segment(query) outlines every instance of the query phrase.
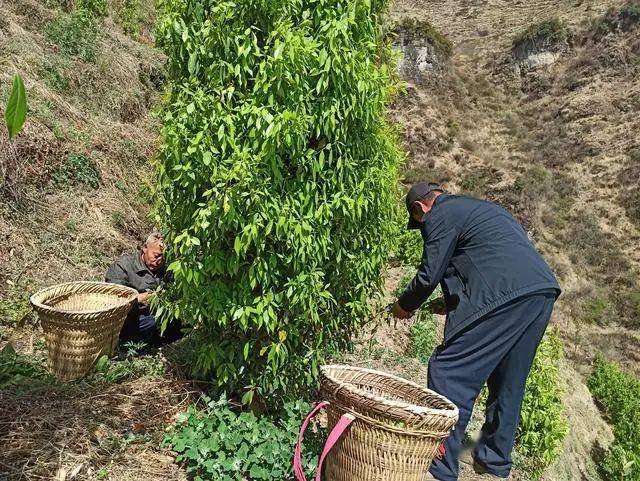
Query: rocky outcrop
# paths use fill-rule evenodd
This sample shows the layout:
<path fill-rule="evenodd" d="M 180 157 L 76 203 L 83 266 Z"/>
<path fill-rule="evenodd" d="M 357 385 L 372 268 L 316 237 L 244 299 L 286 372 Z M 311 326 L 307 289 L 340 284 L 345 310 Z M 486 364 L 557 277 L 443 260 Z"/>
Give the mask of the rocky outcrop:
<path fill-rule="evenodd" d="M 399 73 L 405 79 L 418 82 L 427 76 L 442 70 L 445 66 L 452 53 L 452 47 L 451 42 L 426 21 L 406 20 L 397 24 L 394 30 L 396 35 L 393 45 L 395 49 L 400 51 L 401 57 L 399 64 Z"/>

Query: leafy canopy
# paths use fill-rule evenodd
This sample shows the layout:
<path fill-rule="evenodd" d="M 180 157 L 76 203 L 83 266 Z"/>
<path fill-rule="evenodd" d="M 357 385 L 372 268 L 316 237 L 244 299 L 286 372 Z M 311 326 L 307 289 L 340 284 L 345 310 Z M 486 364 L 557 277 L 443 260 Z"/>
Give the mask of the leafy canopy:
<path fill-rule="evenodd" d="M 165 228 L 175 281 L 161 299 L 160 316 L 175 315 L 194 327 L 198 341 L 196 368 L 227 390 L 244 390 L 247 403 L 256 392 L 263 396 L 293 394 L 314 384 L 324 349 L 345 344 L 368 314 L 367 299 L 380 287 L 382 271 L 391 246 L 398 166 L 401 156 L 384 115 L 395 75 L 381 17 L 387 7 L 387 0 L 241 0 L 221 2 L 210 0 L 161 0 L 158 40 L 169 60 L 169 85 L 162 113 L 162 146 L 158 163 L 157 219 Z"/>

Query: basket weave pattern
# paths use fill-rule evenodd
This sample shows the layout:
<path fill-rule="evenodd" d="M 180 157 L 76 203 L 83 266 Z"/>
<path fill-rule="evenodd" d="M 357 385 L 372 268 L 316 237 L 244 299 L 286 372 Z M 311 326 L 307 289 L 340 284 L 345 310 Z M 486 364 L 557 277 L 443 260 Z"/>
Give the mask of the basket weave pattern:
<path fill-rule="evenodd" d="M 117 346 L 121 328 L 128 313 L 137 298 L 137 291 L 131 288 L 114 284 L 98 282 L 72 282 L 46 288 L 33 295 L 30 300 L 41 322 L 47 347 L 49 369 L 55 376 L 64 381 L 77 379 L 88 373 L 97 359 L 104 354 L 111 355 Z"/>
<path fill-rule="evenodd" d="M 321 367 L 321 385 L 324 396 L 330 403 L 327 411 L 330 430 L 344 413 L 350 413 L 356 418 L 340 443 L 327 458 L 327 481 L 424 481 L 437 448 L 443 439 L 447 437 L 458 419 L 458 409 L 444 397 L 419 385 L 392 375 L 372 370 L 347 366 L 330 365 Z"/>

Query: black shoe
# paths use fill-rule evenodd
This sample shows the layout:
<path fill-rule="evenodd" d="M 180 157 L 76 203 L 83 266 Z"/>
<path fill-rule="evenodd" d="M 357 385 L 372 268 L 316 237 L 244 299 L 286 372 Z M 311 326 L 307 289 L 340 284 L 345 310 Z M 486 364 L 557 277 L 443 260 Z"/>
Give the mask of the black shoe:
<path fill-rule="evenodd" d="M 488 467 L 483 464 L 480 462 L 474 459 L 473 464 L 473 468 L 475 473 L 481 475 L 488 475 L 497 479 L 504 479 L 500 477 L 489 471 Z"/>

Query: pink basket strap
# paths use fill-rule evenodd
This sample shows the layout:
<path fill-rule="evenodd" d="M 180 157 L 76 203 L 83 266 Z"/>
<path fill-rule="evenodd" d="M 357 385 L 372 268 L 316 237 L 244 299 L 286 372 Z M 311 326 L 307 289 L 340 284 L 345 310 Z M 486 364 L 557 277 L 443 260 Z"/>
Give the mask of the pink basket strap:
<path fill-rule="evenodd" d="M 339 440 L 345 431 L 353 421 L 354 417 L 350 414 L 345 414 L 338 421 L 330 433 L 324 446 L 323 451 L 320 457 L 316 477 L 316 481 L 321 481 L 322 469 L 323 464 L 326 457 L 331 450 Z M 319 411 L 328 405 L 328 402 L 324 401 L 319 403 L 315 407 L 307 416 L 302 425 L 298 437 L 298 441 L 295 449 L 293 465 L 295 474 L 297 481 L 307 481 L 304 472 L 302 465 L 301 448 L 304 433 L 312 417 Z"/>

